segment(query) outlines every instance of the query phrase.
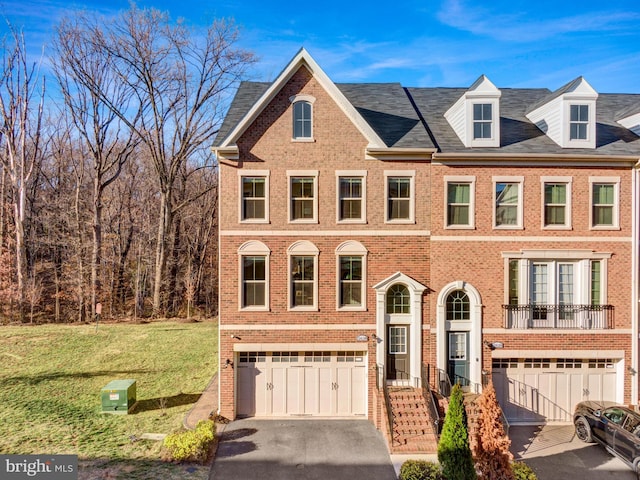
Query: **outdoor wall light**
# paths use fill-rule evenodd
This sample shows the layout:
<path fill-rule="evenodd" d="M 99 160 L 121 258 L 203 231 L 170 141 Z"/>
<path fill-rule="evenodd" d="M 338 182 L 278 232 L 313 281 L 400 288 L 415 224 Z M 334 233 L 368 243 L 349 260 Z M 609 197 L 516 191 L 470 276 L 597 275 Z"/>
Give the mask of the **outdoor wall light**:
<path fill-rule="evenodd" d="M 636 375 L 637 371 L 632 367 L 628 367 L 627 369 L 632 376 Z"/>
<path fill-rule="evenodd" d="M 500 349 L 504 347 L 504 344 L 501 342 L 490 342 L 485 340 L 484 342 L 483 340 L 483 344 L 491 350 Z"/>
<path fill-rule="evenodd" d="M 233 361 L 229 360 L 231 359 L 226 359 L 225 364 L 226 365 L 222 368 L 226 368 L 230 366 L 233 368 Z"/>
<path fill-rule="evenodd" d="M 231 334 L 231 338 L 234 339 L 240 340 L 242 339 L 238 336 L 234 334 Z"/>

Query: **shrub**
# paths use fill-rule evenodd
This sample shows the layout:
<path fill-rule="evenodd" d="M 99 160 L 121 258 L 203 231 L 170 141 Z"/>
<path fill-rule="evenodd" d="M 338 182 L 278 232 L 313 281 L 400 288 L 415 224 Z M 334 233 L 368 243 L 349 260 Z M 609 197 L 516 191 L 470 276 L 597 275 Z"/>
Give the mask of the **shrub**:
<path fill-rule="evenodd" d="M 195 430 L 191 430 L 174 433 L 167 436 L 164 440 L 163 444 L 166 450 L 168 460 L 180 462 L 187 461 L 192 461 L 204 463 L 207 459 L 212 444 L 215 438 L 215 423 L 211 420 L 203 420 L 197 423 Z"/>
<path fill-rule="evenodd" d="M 443 479 L 440 466 L 436 463 L 428 461 L 414 460 L 407 460 L 402 464 L 399 476 L 399 480 L 441 480 Z"/>
<path fill-rule="evenodd" d="M 537 480 L 537 477 L 533 470 L 526 464 L 523 462 L 512 462 L 512 470 L 515 480 Z"/>
<path fill-rule="evenodd" d="M 513 457 L 509 450 L 511 443 L 505 432 L 502 421 L 502 411 L 497 400 L 495 389 L 491 380 L 488 385 L 484 387 L 483 391 L 476 403 L 480 411 L 478 422 L 476 457 L 476 465 L 483 479 L 492 480 L 514 480 L 511 464 Z"/>
<path fill-rule="evenodd" d="M 469 444 L 468 431 L 466 423 L 466 415 L 463 402 L 463 395 L 460 385 L 456 384 L 452 390 L 449 406 L 445 418 L 442 433 L 438 445 L 438 459 L 442 468 L 443 476 L 448 480 L 475 480 L 477 476 L 475 469 Z"/>

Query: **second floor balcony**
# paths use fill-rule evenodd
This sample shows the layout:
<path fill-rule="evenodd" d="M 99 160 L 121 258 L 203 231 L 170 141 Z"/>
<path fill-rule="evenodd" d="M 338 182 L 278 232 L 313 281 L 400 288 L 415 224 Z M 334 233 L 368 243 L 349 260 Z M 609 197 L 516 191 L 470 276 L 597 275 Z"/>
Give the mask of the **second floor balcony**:
<path fill-rule="evenodd" d="M 503 305 L 504 319 L 504 327 L 508 329 L 577 329 L 597 330 L 614 328 L 614 309 L 612 305 L 551 305 L 529 304 L 519 304 L 515 305 Z"/>

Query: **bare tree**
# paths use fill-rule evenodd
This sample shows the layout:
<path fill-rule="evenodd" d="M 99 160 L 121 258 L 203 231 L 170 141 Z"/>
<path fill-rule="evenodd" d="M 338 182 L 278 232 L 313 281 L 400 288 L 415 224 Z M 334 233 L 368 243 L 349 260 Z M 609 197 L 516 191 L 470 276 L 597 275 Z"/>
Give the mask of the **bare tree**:
<path fill-rule="evenodd" d="M 177 202 L 174 189 L 183 166 L 211 142 L 219 127 L 228 97 L 248 66 L 255 60 L 252 54 L 235 46 L 238 34 L 234 24 L 224 21 L 216 21 L 201 35 L 189 29 L 182 22 L 172 23 L 167 15 L 154 9 L 139 9 L 134 6 L 110 22 L 94 21 L 78 33 L 82 42 L 92 43 L 92 48 L 109 57 L 115 75 L 134 91 L 139 105 L 123 107 L 114 102 L 102 85 L 90 78 L 82 79 L 92 91 L 119 119 L 133 130 L 145 146 L 155 171 L 159 198 L 159 206 L 153 290 L 153 307 L 155 315 L 161 311 L 162 291 L 167 261 L 167 253 L 175 213 L 192 199 Z"/>
<path fill-rule="evenodd" d="M 27 197 L 31 181 L 41 159 L 40 148 L 45 86 L 44 77 L 40 77 L 38 63 L 32 64 L 28 61 L 24 36 L 9 24 L 11 45 L 5 44 L 3 50 L 3 60 L 0 73 L 0 161 L 9 178 L 10 185 L 13 191 L 12 201 L 16 259 L 16 281 L 21 319 L 24 319 L 25 284 L 28 274 L 27 251 L 25 236 L 27 217 Z"/>
<path fill-rule="evenodd" d="M 137 128 L 142 106 L 132 98 L 134 91 L 128 84 L 121 82 L 113 68 L 113 57 L 99 43 L 86 41 L 82 34 L 92 28 L 91 20 L 82 13 L 71 19 L 64 20 L 57 28 L 54 44 L 53 70 L 61 88 L 65 107 L 71 118 L 75 131 L 85 144 L 91 164 L 89 171 L 92 187 L 92 234 L 91 275 L 91 313 L 95 317 L 95 307 L 101 292 L 101 272 L 103 245 L 102 225 L 103 199 L 105 190 L 118 178 L 124 165 L 133 153 L 139 140 L 133 129 L 123 123 L 113 111 L 130 112 L 130 125 Z"/>

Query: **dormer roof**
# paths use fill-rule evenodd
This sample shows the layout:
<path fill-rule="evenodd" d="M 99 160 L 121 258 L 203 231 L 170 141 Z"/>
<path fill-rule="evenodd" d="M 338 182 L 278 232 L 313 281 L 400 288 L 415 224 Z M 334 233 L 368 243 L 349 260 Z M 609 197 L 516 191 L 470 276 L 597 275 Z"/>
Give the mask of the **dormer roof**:
<path fill-rule="evenodd" d="M 617 113 L 615 119 L 617 123 L 630 130 L 636 134 L 636 135 L 640 136 L 640 101 L 635 103 L 628 106 L 627 108 L 623 109 Z"/>
<path fill-rule="evenodd" d="M 500 143 L 500 102 L 501 92 L 485 75 L 481 75 L 458 99 L 445 113 L 445 117 L 457 135 L 466 147 L 498 147 Z"/>
<path fill-rule="evenodd" d="M 596 101 L 599 95 L 582 76 L 575 79 L 543 98 L 530 108 L 525 116 L 557 144 L 564 148 L 596 148 Z"/>

